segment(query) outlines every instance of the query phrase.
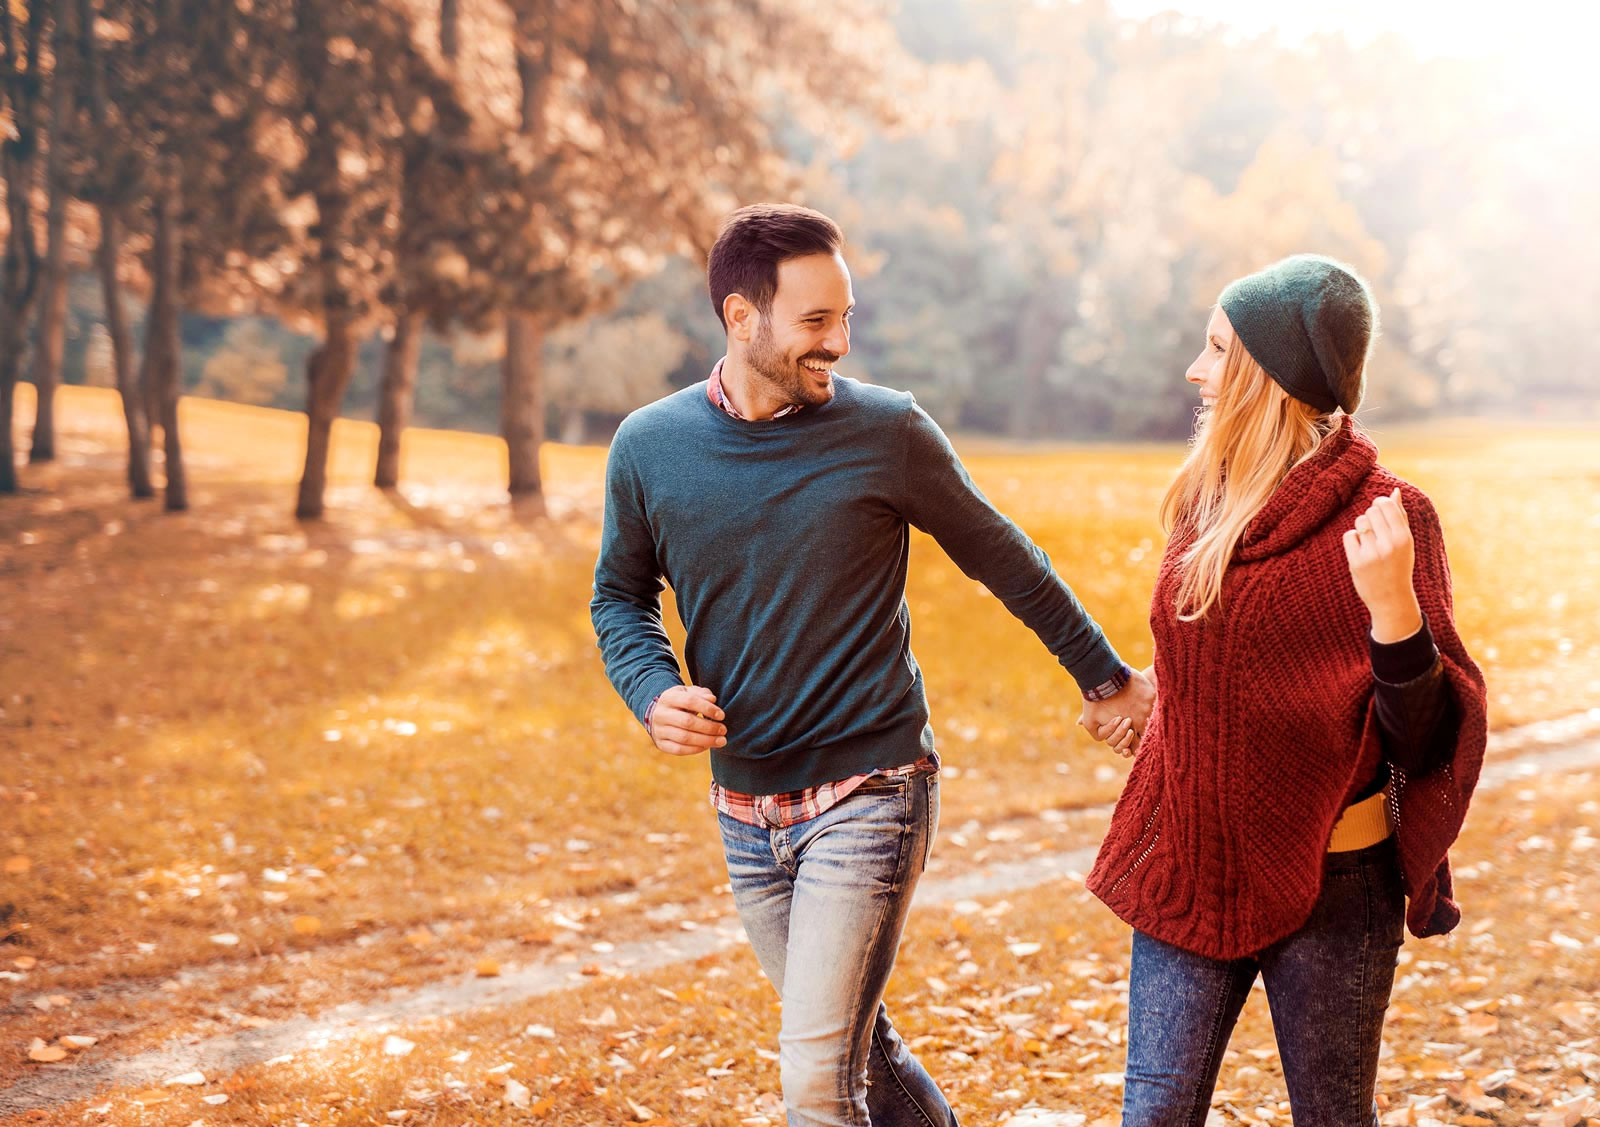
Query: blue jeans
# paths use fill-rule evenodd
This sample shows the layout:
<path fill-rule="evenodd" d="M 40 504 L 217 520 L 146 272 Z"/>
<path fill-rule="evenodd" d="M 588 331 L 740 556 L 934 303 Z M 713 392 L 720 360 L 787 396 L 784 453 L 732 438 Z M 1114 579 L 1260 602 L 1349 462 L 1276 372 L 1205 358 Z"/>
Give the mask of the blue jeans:
<path fill-rule="evenodd" d="M 871 777 L 841 802 L 819 816 L 786 828 L 755 827 L 718 813 L 735 905 L 760 963 L 782 998 L 779 1069 L 790 1127 L 956 1127 L 957 1121 L 946 1099 L 894 1030 L 881 1000 L 895 957 L 912 896 L 930 851 L 938 820 L 938 775 Z"/>
<path fill-rule="evenodd" d="M 1323 889 L 1309 919 L 1298 931 L 1250 957 L 1226 961 L 1202 958 L 1135 931 L 1130 975 L 1129 1036 L 1122 1124 L 1126 1127 L 1200 1127 L 1205 1121 L 1223 1055 L 1240 1010 L 1259 972 L 1266 988 L 1295 1127 L 1378 1127 L 1374 1095 L 1382 1029 L 1403 936 L 1404 898 L 1392 839 L 1366 849 L 1326 855 Z"/>

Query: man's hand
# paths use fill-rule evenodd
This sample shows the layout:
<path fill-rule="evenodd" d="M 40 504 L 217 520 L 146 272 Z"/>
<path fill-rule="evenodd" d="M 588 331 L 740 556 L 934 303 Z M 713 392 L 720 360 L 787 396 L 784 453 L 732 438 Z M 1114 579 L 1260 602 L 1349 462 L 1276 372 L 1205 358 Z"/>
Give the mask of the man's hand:
<path fill-rule="evenodd" d="M 656 702 L 650 717 L 650 735 L 658 749 L 669 754 L 682 756 L 695 755 L 712 748 L 726 746 L 725 713 L 715 705 L 716 696 L 707 689 L 696 686 L 679 686 L 663 692 Z"/>
<path fill-rule="evenodd" d="M 1155 700 L 1154 680 L 1144 672 L 1135 672 L 1126 686 L 1114 696 L 1102 701 L 1085 701 L 1079 723 L 1098 740 L 1108 743 L 1123 758 L 1132 757 L 1136 750 Z"/>

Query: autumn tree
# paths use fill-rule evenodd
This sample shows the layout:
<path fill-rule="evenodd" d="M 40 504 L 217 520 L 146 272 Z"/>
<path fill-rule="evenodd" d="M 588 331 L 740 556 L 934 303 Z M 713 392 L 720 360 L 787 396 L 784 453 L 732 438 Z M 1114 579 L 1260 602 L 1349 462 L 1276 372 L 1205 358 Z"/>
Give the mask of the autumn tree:
<path fill-rule="evenodd" d="M 794 183 L 772 124 L 775 91 L 794 117 L 843 124 L 851 113 L 886 116 L 863 53 L 882 46 L 885 66 L 896 53 L 873 35 L 877 15 L 871 7 L 855 9 L 852 36 L 830 4 L 805 8 L 756 0 L 559 0 L 512 0 L 511 72 L 515 77 L 507 159 L 524 174 L 490 203 L 487 232 L 508 221 L 516 235 L 488 248 L 507 314 L 500 421 L 510 464 L 508 487 L 515 503 L 532 510 L 543 505 L 538 452 L 545 428 L 542 346 L 551 328 L 608 304 L 629 281 L 657 268 L 665 251 L 704 252 L 720 216 L 735 204 Z"/>

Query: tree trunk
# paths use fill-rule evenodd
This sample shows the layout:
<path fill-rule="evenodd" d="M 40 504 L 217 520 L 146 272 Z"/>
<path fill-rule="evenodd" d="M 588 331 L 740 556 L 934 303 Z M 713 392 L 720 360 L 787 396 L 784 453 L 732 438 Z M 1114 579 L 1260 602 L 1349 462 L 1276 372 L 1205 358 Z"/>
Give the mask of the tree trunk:
<path fill-rule="evenodd" d="M 55 397 L 61 380 L 68 301 L 65 255 L 64 192 L 52 186 L 47 221 L 48 246 L 44 265 L 42 295 L 32 376 L 37 394 L 36 417 L 30 444 L 29 462 L 37 463 L 53 461 L 56 455 Z"/>
<path fill-rule="evenodd" d="M 56 456 L 55 398 L 61 379 L 68 297 L 65 246 L 65 218 L 69 192 L 64 180 L 65 131 L 72 104 L 71 78 L 75 68 L 68 59 L 72 41 L 68 13 L 71 5 L 58 5 L 51 40 L 58 61 L 53 75 L 50 99 L 51 131 L 45 171 L 48 199 L 46 225 L 47 246 L 42 278 L 41 301 L 32 376 L 36 389 L 36 415 L 29 450 L 29 463 L 51 462 Z"/>
<path fill-rule="evenodd" d="M 16 362 L 15 353 L 6 340 L 0 338 L 0 495 L 13 494 L 18 491 L 14 442 L 14 405 L 16 381 Z M 10 333 L 0 333 L 0 337 L 10 337 Z"/>
<path fill-rule="evenodd" d="M 307 363 L 308 387 L 307 409 L 308 425 L 305 461 L 295 515 L 301 519 L 319 519 L 323 516 L 327 466 L 331 442 L 331 429 L 354 371 L 357 355 L 354 320 L 346 312 L 328 315 L 325 340 L 313 353 Z"/>
<path fill-rule="evenodd" d="M 140 500 L 154 496 L 150 465 L 150 437 L 142 390 L 138 384 L 132 362 L 130 337 L 117 274 L 117 260 L 121 237 L 120 221 L 113 207 L 100 207 L 101 237 L 97 257 L 105 309 L 105 319 L 111 342 L 116 383 L 121 397 L 128 433 L 128 478 L 132 496 Z"/>
<path fill-rule="evenodd" d="M 11 4 L 0 4 L 0 43 L 6 54 L 3 100 L 8 124 L 0 139 L 0 181 L 4 184 L 9 224 L 0 265 L 0 494 L 14 494 L 18 488 L 14 426 L 14 400 L 22 347 L 38 289 L 39 258 L 33 230 L 31 206 L 37 150 L 37 106 L 41 85 L 37 79 L 41 42 L 48 6 L 37 3 L 27 6 L 27 23 L 20 43 L 17 34 L 16 11 Z"/>
<path fill-rule="evenodd" d="M 1031 297 L 1021 310 L 1017 335 L 1015 371 L 1017 382 L 1012 398 L 1007 430 L 1012 436 L 1031 437 L 1040 433 L 1048 372 L 1058 353 L 1061 336 L 1070 323 L 1064 294 L 1047 279 L 1040 279 L 1032 288 Z"/>
<path fill-rule="evenodd" d="M 509 472 L 508 489 L 514 505 L 524 512 L 543 512 L 542 482 L 539 464 L 539 451 L 544 431 L 544 413 L 542 379 L 542 353 L 544 327 L 533 312 L 518 310 L 507 313 L 503 365 L 501 428 L 508 448 Z M 519 27 L 516 59 L 522 105 L 519 132 L 541 143 L 551 82 L 549 46 L 542 21 L 534 19 Z"/>
<path fill-rule="evenodd" d="M 153 291 L 147 315 L 142 377 L 147 407 L 153 404 L 154 418 L 159 419 L 163 434 L 166 480 L 164 508 L 168 511 L 183 511 L 188 508 L 185 471 L 177 417 L 181 388 L 180 267 L 181 241 L 177 220 L 177 190 L 174 177 L 159 188 L 159 198 L 154 202 L 156 222 L 152 255 Z"/>
<path fill-rule="evenodd" d="M 412 415 L 424 318 L 419 314 L 402 308 L 394 327 L 394 334 L 385 351 L 379 396 L 379 421 L 380 435 L 374 485 L 388 490 L 397 486 L 402 437 Z"/>
<path fill-rule="evenodd" d="M 543 508 L 539 455 L 544 426 L 544 411 L 541 374 L 542 349 L 544 330 L 536 315 L 523 312 L 507 314 L 506 346 L 502 370 L 503 375 L 501 429 L 507 445 L 509 464 L 509 492 L 514 503 L 525 511 L 537 511 Z"/>
<path fill-rule="evenodd" d="M 582 408 L 568 407 L 562 413 L 560 441 L 568 445 L 582 445 L 587 435 L 587 420 L 586 413 Z"/>
<path fill-rule="evenodd" d="M 459 0 L 440 0 L 439 9 L 439 42 L 441 55 L 447 60 L 454 61 L 458 58 L 460 42 L 459 17 Z"/>

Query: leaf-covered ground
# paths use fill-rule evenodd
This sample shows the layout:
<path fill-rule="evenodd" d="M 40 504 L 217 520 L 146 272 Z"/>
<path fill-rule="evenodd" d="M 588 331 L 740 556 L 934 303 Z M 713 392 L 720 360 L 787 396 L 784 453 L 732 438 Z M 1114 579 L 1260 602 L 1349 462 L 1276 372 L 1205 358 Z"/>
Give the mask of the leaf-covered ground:
<path fill-rule="evenodd" d="M 409 437 L 404 494 L 387 498 L 365 486 L 375 439 L 370 426 L 339 424 L 328 522 L 301 528 L 287 516 L 304 423 L 291 415 L 186 401 L 195 512 L 173 518 L 124 498 L 112 397 L 69 388 L 61 465 L 23 470 L 25 493 L 0 504 L 0 762 L 0 1086 L 43 1069 L 79 1069 L 187 1036 L 256 1028 L 385 990 L 692 928 L 728 911 L 700 764 L 656 757 L 603 680 L 586 617 L 602 451 L 550 447 L 551 517 L 519 524 L 499 502 L 503 454 L 487 437 L 419 433 Z M 417 1046 L 403 1057 L 353 1045 L 162 1091 L 137 1109 L 126 1091 L 29 1118 L 66 1124 L 109 1102 L 110 1121 L 135 1123 L 610 1122 L 629 1118 L 729 1124 L 773 1112 L 775 1009 L 746 954 L 636 979 L 607 979 L 524 1007 L 397 1033 Z M 1593 1087 L 1596 983 L 1592 888 L 1597 860 L 1577 831 L 1595 822 L 1595 785 L 1579 774 L 1486 795 L 1461 846 L 1476 904 L 1457 937 L 1415 946 L 1393 1016 L 1386 1088 L 1399 1102 L 1445 1096 L 1418 1116 L 1522 1123 L 1527 1110 L 1566 1117 L 1555 1097 Z M 1600 444 L 1591 430 L 1503 430 L 1465 423 L 1430 434 L 1378 435 L 1390 464 L 1435 496 L 1450 540 L 1463 632 L 1488 672 L 1497 728 L 1600 705 Z M 894 987 L 907 1032 L 922 1039 L 968 1121 L 987 1124 L 1029 1101 L 1098 1117 L 1114 1106 L 1120 1012 L 1126 932 L 1078 890 L 1052 888 L 918 915 Z M 1043 846 L 1064 813 L 1114 798 L 1123 768 L 1077 733 L 1071 684 L 1032 637 L 920 538 L 909 598 L 948 765 L 941 864 L 953 870 Z M 1152 515 L 1177 449 L 1024 450 L 966 444 L 977 481 L 1039 540 L 1131 661 L 1147 656 L 1146 604 L 1161 539 Z M 1253 1006 L 1223 1085 L 1239 1114 L 1280 1111 L 1263 1007 Z M 29 1060 L 35 1040 L 70 1054 L 61 1064 Z M 1507 1067 L 1541 1096 L 1490 1085 Z M 528 1107 L 503 1106 L 505 1062 Z M 97 1038 L 88 1048 L 61 1047 L 62 1035 Z"/>

